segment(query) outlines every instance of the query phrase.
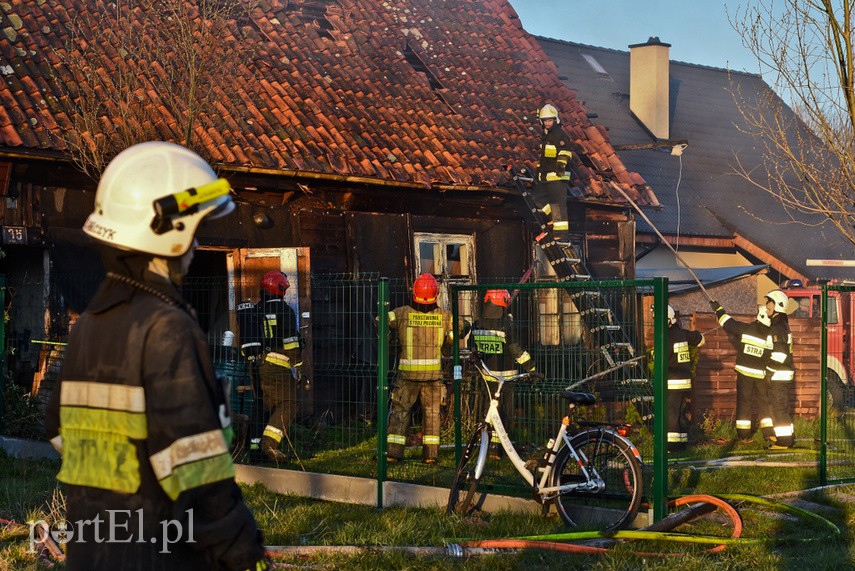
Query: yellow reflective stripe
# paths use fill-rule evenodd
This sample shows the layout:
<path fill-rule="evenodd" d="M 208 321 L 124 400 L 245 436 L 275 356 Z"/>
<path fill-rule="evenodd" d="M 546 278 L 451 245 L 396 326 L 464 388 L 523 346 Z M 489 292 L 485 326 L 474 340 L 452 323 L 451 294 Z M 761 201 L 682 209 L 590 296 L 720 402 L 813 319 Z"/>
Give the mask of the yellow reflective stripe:
<path fill-rule="evenodd" d="M 190 464 L 217 456 L 224 453 L 228 455 L 228 449 L 221 429 L 215 429 L 206 432 L 177 439 L 168 447 L 150 456 L 150 463 L 158 480 L 163 480 L 171 476 L 173 472 L 183 465 Z"/>
<path fill-rule="evenodd" d="M 771 418 L 769 417 L 765 417 L 767 418 L 762 418 L 759 423 L 760 427 L 763 428 L 769 427 L 773 427 L 773 422 Z"/>
<path fill-rule="evenodd" d="M 502 377 L 506 379 L 513 376 L 517 374 L 517 370 L 513 370 L 497 371 L 493 371 L 494 375 Z M 492 381 L 498 381 L 495 376 L 489 375 L 491 376 L 484 376 L 485 380 Z"/>
<path fill-rule="evenodd" d="M 496 330 L 476 329 L 472 331 L 473 337 L 481 338 L 487 341 L 504 341 L 506 337 L 506 333 L 504 331 Z"/>
<path fill-rule="evenodd" d="M 792 381 L 794 377 L 794 371 L 779 370 L 781 371 L 774 371 L 771 376 L 770 381 L 782 381 L 786 382 L 788 381 Z"/>
<path fill-rule="evenodd" d="M 776 426 L 774 428 L 774 433 L 776 437 L 786 437 L 793 436 L 794 432 L 794 428 L 793 424 L 788 424 L 790 425 Z"/>
<path fill-rule="evenodd" d="M 544 157 L 549 158 L 553 158 L 557 156 L 558 152 L 556 146 L 551 144 L 545 144 L 544 147 Z"/>
<path fill-rule="evenodd" d="M 763 338 L 756 337 L 748 334 L 744 334 L 740 337 L 742 342 L 750 345 L 765 348 L 771 348 L 771 343 L 768 338 L 769 337 Z"/>
<path fill-rule="evenodd" d="M 86 430 L 62 426 L 62 445 L 63 449 L 62 466 L 57 479 L 65 484 L 91 487 L 123 493 L 135 493 L 140 485 L 139 465 L 136 447 L 125 434 L 100 430 Z"/>
<path fill-rule="evenodd" d="M 143 388 L 116 384 L 76 381 L 62 381 L 61 390 L 60 405 L 78 406 L 145 413 L 145 393 Z"/>
<path fill-rule="evenodd" d="M 274 365 L 285 367 L 290 367 L 291 363 L 290 359 L 286 356 L 278 353 L 268 353 L 266 357 L 265 356 L 265 361 Z"/>
<path fill-rule="evenodd" d="M 737 420 L 735 424 L 737 429 L 750 429 L 751 427 L 751 420 Z"/>
<path fill-rule="evenodd" d="M 389 311 L 388 314 L 388 322 L 390 323 L 396 321 L 396 316 L 394 311 Z"/>
<path fill-rule="evenodd" d="M 405 445 L 406 443 L 406 438 L 404 435 L 390 434 L 387 437 L 387 443 Z"/>
<path fill-rule="evenodd" d="M 561 174 L 549 172 L 546 175 L 546 180 L 549 181 L 565 180 L 569 180 L 570 177 L 566 174 Z"/>
<path fill-rule="evenodd" d="M 771 354 L 770 359 L 778 363 L 784 363 L 787 357 L 787 353 L 782 352 L 778 351 L 773 351 Z"/>
<path fill-rule="evenodd" d="M 563 149 L 558 152 L 558 154 L 559 158 L 563 158 L 565 162 L 572 157 L 572 152 L 568 150 L 564 149 Z"/>
<path fill-rule="evenodd" d="M 147 420 L 144 413 L 88 408 L 82 408 L 70 406 L 60 406 L 60 419 L 64 440 L 68 438 L 67 431 L 76 429 L 114 434 L 139 440 L 147 438 Z"/>
<path fill-rule="evenodd" d="M 566 221 L 555 221 L 553 225 L 554 230 L 565 230 L 569 229 L 569 223 Z"/>
<path fill-rule="evenodd" d="M 761 369 L 756 369 L 748 367 L 741 365 L 735 365 L 734 370 L 748 377 L 754 378 L 761 379 L 765 377 L 765 370 Z"/>
<path fill-rule="evenodd" d="M 723 326 L 725 322 L 726 322 L 731 319 L 732 319 L 729 315 L 725 314 L 723 314 L 718 320 L 719 324 Z"/>
<path fill-rule="evenodd" d="M 423 444 L 428 445 L 438 445 L 440 442 L 440 437 L 437 435 L 425 435 L 422 440 Z"/>
<path fill-rule="evenodd" d="M 688 442 L 688 435 L 685 433 L 667 432 L 667 442 L 672 443 L 683 443 Z"/>
<path fill-rule="evenodd" d="M 263 435 L 271 438 L 278 443 L 282 440 L 284 433 L 280 430 L 268 424 L 263 431 Z"/>
<path fill-rule="evenodd" d="M 441 370 L 441 359 L 401 359 L 399 366 L 399 370 L 406 371 L 437 371 Z"/>
<path fill-rule="evenodd" d="M 691 379 L 668 379 L 668 390 L 678 390 L 691 388 Z"/>
<path fill-rule="evenodd" d="M 525 351 L 520 355 L 520 357 L 516 359 L 517 362 L 522 365 L 531 360 L 531 356 Z"/>
<path fill-rule="evenodd" d="M 551 205 L 550 205 L 547 203 L 541 210 L 543 213 L 548 215 L 552 212 Z"/>
<path fill-rule="evenodd" d="M 230 454 L 226 452 L 221 454 L 177 467 L 169 476 L 160 481 L 160 485 L 171 500 L 175 501 L 182 492 L 212 483 L 233 478 L 235 474 L 234 466 Z"/>

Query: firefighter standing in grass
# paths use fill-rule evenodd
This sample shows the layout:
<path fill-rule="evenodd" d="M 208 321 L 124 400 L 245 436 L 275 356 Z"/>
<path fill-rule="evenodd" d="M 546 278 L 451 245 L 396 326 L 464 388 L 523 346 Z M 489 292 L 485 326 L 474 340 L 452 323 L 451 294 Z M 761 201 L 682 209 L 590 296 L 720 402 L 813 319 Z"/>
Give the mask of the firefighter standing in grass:
<path fill-rule="evenodd" d="M 396 308 L 388 313 L 389 329 L 396 331 L 400 344 L 400 350 L 396 381 L 396 386 L 391 395 L 391 408 L 387 437 L 387 459 L 393 463 L 403 459 L 406 440 L 406 432 L 414 404 L 420 397 L 423 414 L 423 462 L 431 464 L 437 460 L 440 438 L 440 411 L 443 387 L 442 378 L 442 350 L 444 346 L 453 342 L 455 337 L 451 312 L 437 307 L 436 303 L 439 286 L 432 274 L 423 273 L 413 282 L 413 304 Z"/>
<path fill-rule="evenodd" d="M 535 372 L 535 365 L 533 359 L 519 344 L 516 339 L 512 316 L 507 312 L 511 302 L 510 292 L 496 289 L 486 291 L 481 317 L 473 323 L 470 339 L 470 343 L 478 352 L 489 369 L 501 377 L 511 377 L 517 374 L 518 367 L 522 366 L 529 372 Z M 514 416 L 507 409 L 512 406 L 513 394 L 509 389 L 502 394 L 505 413 L 504 418 L 512 420 Z M 498 457 L 500 446 L 498 436 L 494 433 L 491 438 L 489 452 L 492 457 Z"/>
<path fill-rule="evenodd" d="M 750 323 L 745 323 L 732 318 L 716 300 L 709 303 L 715 312 L 719 323 L 727 333 L 739 338 L 739 348 L 734 369 L 736 373 L 737 402 L 736 407 L 736 429 L 738 438 L 743 442 L 750 441 L 754 432 L 753 419 L 755 412 L 763 438 L 769 443 L 774 435 L 772 416 L 768 393 L 767 373 L 766 369 L 773 346 L 770 327 L 771 321 L 765 305 L 760 305 L 755 320 Z"/>
<path fill-rule="evenodd" d="M 536 183 L 533 190 L 533 197 L 538 206 L 547 216 L 551 216 L 554 239 L 561 244 L 569 242 L 569 228 L 567 206 L 567 192 L 569 180 L 568 165 L 573 157 L 570 140 L 561 127 L 557 109 L 552 104 L 546 104 L 537 114 L 543 131 L 540 147 L 540 153 L 537 169 Z"/>
<path fill-rule="evenodd" d="M 689 421 L 685 413 L 692 386 L 691 348 L 703 346 L 705 340 L 702 334 L 697 331 L 685 329 L 679 326 L 674 309 L 669 304 L 668 309 L 668 378 L 667 382 L 668 418 L 667 443 L 669 451 L 679 451 L 685 448 L 688 442 L 688 433 Z"/>
<path fill-rule="evenodd" d="M 260 533 L 236 483 L 229 448 L 232 431 L 224 385 L 216 379 L 205 336 L 176 287 L 187 272 L 195 246 L 194 234 L 201 221 L 225 215 L 234 208 L 227 185 L 199 156 L 185 148 L 166 142 L 149 142 L 132 146 L 115 157 L 105 170 L 97 188 L 95 207 L 83 230 L 99 242 L 107 277 L 70 333 L 61 374 L 46 411 L 46 432 L 63 459 L 58 479 L 65 484 L 69 530 L 66 566 L 70 571 L 157 570 L 194 571 L 267 569 Z M 175 542 L 166 543 L 166 528 Z"/>
<path fill-rule="evenodd" d="M 783 449 L 791 447 L 794 443 L 794 429 L 789 409 L 789 393 L 794 378 L 793 349 L 793 341 L 786 311 L 788 307 L 789 298 L 783 291 L 776 289 L 765 295 L 767 311 L 771 317 L 771 326 L 772 348 L 767 368 L 769 379 L 769 394 L 774 432 L 770 449 Z"/>
<path fill-rule="evenodd" d="M 302 351 L 296 314 L 284 299 L 290 285 L 287 275 L 279 270 L 266 272 L 261 281 L 261 299 L 258 305 L 263 325 L 265 349 L 265 355 L 259 367 L 260 382 L 265 410 L 271 413 L 261 439 L 260 448 L 265 457 L 276 462 L 287 460 L 287 455 L 280 451 L 280 444 L 288 428 L 295 417 L 297 405 L 297 385 L 302 379 Z"/>

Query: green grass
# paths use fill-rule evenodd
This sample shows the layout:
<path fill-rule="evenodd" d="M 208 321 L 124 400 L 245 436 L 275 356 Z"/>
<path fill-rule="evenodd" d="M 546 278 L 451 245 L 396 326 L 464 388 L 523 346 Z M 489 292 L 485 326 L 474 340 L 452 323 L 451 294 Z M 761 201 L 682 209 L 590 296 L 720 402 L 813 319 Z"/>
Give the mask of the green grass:
<path fill-rule="evenodd" d="M 728 547 L 720 554 L 703 553 L 712 546 L 669 541 L 625 541 L 611 548 L 603 555 L 582 555 L 536 549 L 490 555 L 474 555 L 466 560 L 442 556 L 425 556 L 387 549 L 391 546 L 442 546 L 467 539 L 492 539 L 564 533 L 568 530 L 558 518 L 528 514 L 494 513 L 463 519 L 446 515 L 441 508 L 385 508 L 335 503 L 273 493 L 258 485 L 244 487 L 245 498 L 264 531 L 267 545 L 298 546 L 373 546 L 377 548 L 354 555 L 291 556 L 275 560 L 280 564 L 317 569 L 588 569 L 613 571 L 652 568 L 660 569 L 727 570 L 758 569 L 792 570 L 855 569 L 855 485 L 786 495 L 781 501 L 794 502 L 839 526 L 842 534 L 833 537 L 825 523 L 795 514 L 745 502 L 737 502 L 746 540 Z M 796 422 L 797 447 L 786 451 L 765 451 L 759 438 L 749 445 L 733 443 L 732 428 L 724 423 L 706 423 L 703 438 L 669 468 L 669 483 L 672 495 L 703 493 L 780 494 L 813 488 L 818 484 L 815 443 L 816 423 Z M 58 522 L 63 512 L 62 500 L 56 490 L 57 461 L 13 459 L 0 452 L 0 518 L 21 523 L 37 519 Z M 357 463 L 366 474 L 377 472 L 372 459 L 377 442 L 368 436 L 359 443 L 342 451 L 320 452 L 304 460 L 307 469 L 337 471 Z M 48 563 L 27 552 L 27 529 L 17 528 L 0 531 L 0 571 L 24 569 L 51 569 Z M 390 475 L 398 479 L 445 485 L 453 466 L 453 451 L 445 449 L 438 469 L 418 463 L 419 448 L 410 448 L 407 462 L 393 467 Z M 729 520 L 717 512 L 676 530 L 687 534 L 727 536 L 732 532 Z M 829 460 L 852 458 L 851 450 L 831 449 Z M 507 473 L 508 461 L 495 465 L 498 472 Z M 637 434 L 644 453 L 648 435 Z M 725 467 L 721 458 L 729 458 L 738 464 Z M 807 465 L 778 466 L 775 462 L 803 463 Z"/>

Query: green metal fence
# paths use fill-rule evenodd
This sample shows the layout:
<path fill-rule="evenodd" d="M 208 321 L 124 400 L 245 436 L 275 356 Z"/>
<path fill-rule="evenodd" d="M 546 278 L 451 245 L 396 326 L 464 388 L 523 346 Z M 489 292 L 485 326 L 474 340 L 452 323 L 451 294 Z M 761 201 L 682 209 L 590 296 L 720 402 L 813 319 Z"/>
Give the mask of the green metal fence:
<path fill-rule="evenodd" d="M 855 299 L 855 285 L 832 285 L 822 287 L 821 306 L 821 359 L 821 406 L 819 445 L 820 458 L 819 467 L 821 484 L 855 482 L 855 421 L 855 396 L 853 372 L 855 368 Z"/>

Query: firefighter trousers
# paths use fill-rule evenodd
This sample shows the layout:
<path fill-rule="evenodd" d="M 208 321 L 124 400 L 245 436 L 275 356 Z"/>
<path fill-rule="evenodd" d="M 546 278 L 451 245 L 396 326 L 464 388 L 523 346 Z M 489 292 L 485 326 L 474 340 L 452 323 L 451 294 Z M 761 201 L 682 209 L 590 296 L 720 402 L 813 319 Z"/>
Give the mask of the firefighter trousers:
<path fill-rule="evenodd" d="M 542 182 L 535 185 L 532 195 L 536 204 L 540 208 L 547 214 L 551 216 L 553 227 L 553 235 L 556 241 L 563 242 L 569 242 L 569 230 L 567 200 L 567 182 L 558 180 L 560 181 L 554 181 Z"/>
<path fill-rule="evenodd" d="M 789 394 L 792 382 L 788 381 L 773 381 L 769 382 L 769 393 L 775 444 L 779 446 L 790 447 L 794 444 L 794 429 L 789 407 Z"/>
<path fill-rule="evenodd" d="M 687 402 L 691 394 L 690 388 L 670 389 L 669 387 L 667 396 L 668 400 L 668 419 L 667 442 L 669 449 L 678 450 L 686 446 L 688 442 L 688 430 L 689 422 L 686 413 Z"/>
<path fill-rule="evenodd" d="M 260 383 L 265 412 L 270 414 L 263 432 L 262 443 L 262 448 L 271 447 L 277 448 L 290 424 L 295 418 L 297 406 L 297 385 L 290 368 L 263 361 L 259 368 Z"/>
<path fill-rule="evenodd" d="M 740 440 L 746 440 L 751 438 L 755 429 L 759 426 L 764 439 L 768 440 L 774 435 L 771 405 L 770 406 L 768 381 L 764 379 L 752 378 L 737 372 L 736 385 L 737 392 L 736 413 L 736 425 L 737 435 Z M 753 425 L 756 417 L 758 426 Z"/>
<path fill-rule="evenodd" d="M 436 460 L 438 454 L 440 433 L 440 411 L 443 385 L 440 380 L 424 381 L 414 381 L 398 379 L 396 388 L 392 391 L 391 400 L 391 408 L 387 436 L 387 457 L 397 460 L 403 459 L 408 427 L 410 422 L 412 409 L 417 399 L 421 400 L 423 423 L 423 445 L 422 449 L 423 459 L 428 461 Z"/>

